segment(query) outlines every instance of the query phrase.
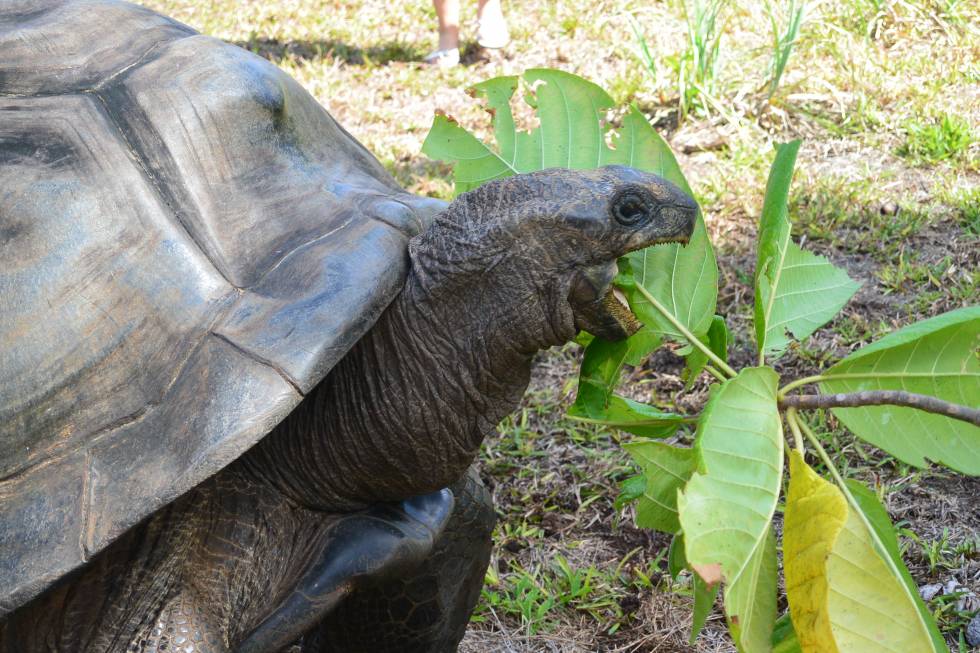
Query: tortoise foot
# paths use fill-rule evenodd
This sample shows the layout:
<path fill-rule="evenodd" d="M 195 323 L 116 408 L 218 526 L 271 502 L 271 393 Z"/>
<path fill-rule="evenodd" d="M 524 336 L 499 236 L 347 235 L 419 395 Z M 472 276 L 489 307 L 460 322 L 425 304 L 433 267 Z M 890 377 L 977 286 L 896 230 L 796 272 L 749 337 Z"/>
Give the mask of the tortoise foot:
<path fill-rule="evenodd" d="M 491 498 L 474 469 L 470 468 L 467 474 L 451 488 L 456 500 L 453 512 L 431 555 L 412 572 L 387 580 L 383 579 L 364 583 L 325 617 L 317 628 L 302 640 L 302 653 L 324 653 L 331 651 L 378 653 L 442 653 L 455 651 L 464 634 L 471 613 L 479 597 L 491 553 L 491 535 L 495 521 Z"/>

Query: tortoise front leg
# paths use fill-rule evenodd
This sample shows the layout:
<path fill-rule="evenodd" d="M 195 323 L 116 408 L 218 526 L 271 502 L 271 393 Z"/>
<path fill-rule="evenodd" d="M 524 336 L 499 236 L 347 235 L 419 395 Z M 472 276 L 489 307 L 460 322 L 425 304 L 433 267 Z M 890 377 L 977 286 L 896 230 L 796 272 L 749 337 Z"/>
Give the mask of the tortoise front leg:
<path fill-rule="evenodd" d="M 235 649 L 237 653 L 268 653 L 284 649 L 307 633 L 354 590 L 364 585 L 368 586 L 410 573 L 431 553 L 434 542 L 445 526 L 453 509 L 453 495 L 446 489 L 394 504 L 380 505 L 362 512 L 339 517 L 323 533 L 314 554 L 288 595 Z"/>
<path fill-rule="evenodd" d="M 489 494 L 473 467 L 451 488 L 455 498 L 453 514 L 432 553 L 418 568 L 403 576 L 364 584 L 326 616 L 317 629 L 302 640 L 302 653 L 325 653 L 335 651 L 350 653 L 444 653 L 456 650 L 480 594 L 491 553 L 491 535 L 496 519 Z"/>

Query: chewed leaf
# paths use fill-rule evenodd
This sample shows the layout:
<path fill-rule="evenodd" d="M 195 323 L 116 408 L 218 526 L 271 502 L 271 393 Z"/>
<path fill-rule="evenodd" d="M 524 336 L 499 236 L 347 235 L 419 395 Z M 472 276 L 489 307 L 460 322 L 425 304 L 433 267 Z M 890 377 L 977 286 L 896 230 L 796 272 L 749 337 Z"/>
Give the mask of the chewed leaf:
<path fill-rule="evenodd" d="M 429 133 L 423 146 L 423 152 L 434 158 L 456 161 L 455 172 L 455 190 L 457 194 L 468 191 L 490 180 L 512 176 L 516 171 L 495 152 L 460 126 L 456 121 L 444 115 L 436 115 Z"/>
<path fill-rule="evenodd" d="M 629 109 L 615 129 L 606 122 L 606 115 L 615 105 L 611 97 L 598 86 L 576 76 L 556 70 L 530 69 L 521 77 L 499 77 L 473 86 L 474 95 L 483 99 L 492 115 L 496 147 L 483 143 L 446 118 L 438 115 L 422 149 L 428 156 L 455 163 L 456 193 L 465 192 L 489 180 L 550 167 L 584 169 L 613 164 L 626 165 L 662 176 L 690 194 L 690 188 L 669 147 L 635 105 Z M 635 278 L 698 338 L 706 335 L 716 306 L 718 273 L 715 257 L 702 218 L 699 214 L 690 245 L 667 244 L 629 254 L 629 260 L 634 264 Z M 683 342 L 683 337 L 664 317 L 650 307 L 635 290 L 626 290 L 630 305 L 646 325 L 648 352 L 660 343 L 656 338 L 665 335 Z M 526 98 L 536 111 L 540 126 L 528 132 L 517 129 L 511 103 L 522 82 L 533 89 Z"/>
<path fill-rule="evenodd" d="M 876 390 L 900 390 L 937 397 L 943 400 L 971 407 L 980 406 L 980 363 L 976 354 L 980 341 L 980 305 L 957 310 L 905 327 L 853 353 L 824 373 L 826 380 L 820 384 L 821 391 L 829 394 Z M 930 459 L 967 474 L 980 475 L 980 428 L 965 422 L 907 407 L 874 406 L 870 407 L 833 409 L 834 414 L 858 436 L 909 464 L 921 467 Z"/>

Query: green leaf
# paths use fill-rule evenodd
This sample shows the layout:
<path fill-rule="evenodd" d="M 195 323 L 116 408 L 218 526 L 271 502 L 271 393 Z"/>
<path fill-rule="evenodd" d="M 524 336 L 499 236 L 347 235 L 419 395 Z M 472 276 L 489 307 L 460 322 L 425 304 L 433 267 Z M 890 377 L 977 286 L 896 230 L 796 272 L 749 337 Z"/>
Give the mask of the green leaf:
<path fill-rule="evenodd" d="M 821 391 L 829 394 L 876 390 L 900 390 L 932 396 L 971 407 L 980 404 L 980 365 L 976 353 L 980 338 L 980 305 L 957 310 L 905 327 L 851 354 L 824 373 L 826 380 L 820 384 Z M 967 474 L 980 475 L 980 428 L 965 422 L 907 407 L 871 406 L 856 408 L 834 408 L 833 413 L 856 435 L 911 465 L 922 467 L 932 460 Z"/>
<path fill-rule="evenodd" d="M 739 653 L 766 653 L 771 651 L 771 637 L 777 615 L 777 581 L 778 567 L 775 538 L 770 525 L 761 543 L 747 563 L 746 574 L 727 586 L 724 596 L 728 627 Z"/>
<path fill-rule="evenodd" d="M 599 338 L 594 338 L 586 348 L 581 365 L 577 395 L 569 414 L 597 419 L 602 419 L 606 412 L 610 398 L 619 381 L 622 367 L 627 357 L 629 348 L 627 341 L 612 342 Z"/>
<path fill-rule="evenodd" d="M 773 653 L 803 653 L 796 634 L 793 623 L 788 613 L 777 619 L 773 630 L 772 641 L 772 649 Z"/>
<path fill-rule="evenodd" d="M 680 426 L 692 418 L 683 415 L 661 411 L 651 406 L 612 394 L 607 400 L 605 408 L 601 411 L 593 409 L 587 414 L 583 412 L 583 408 L 574 403 L 568 412 L 569 416 L 578 420 L 619 429 L 636 435 L 652 438 L 663 438 L 674 434 Z"/>
<path fill-rule="evenodd" d="M 928 630 L 935 651 L 947 651 L 945 642 L 932 616 L 921 597 L 918 588 L 902 559 L 895 529 L 885 509 L 874 492 L 854 479 L 847 479 L 845 483 L 858 505 L 866 520 L 877 537 L 875 550 L 878 554 L 890 558 L 906 589 L 906 596 L 914 603 L 923 623 Z M 881 547 L 876 546 L 880 541 Z"/>
<path fill-rule="evenodd" d="M 614 502 L 614 508 L 618 510 L 635 501 L 642 496 L 646 486 L 646 480 L 642 473 L 628 478 L 620 483 L 620 492 Z"/>
<path fill-rule="evenodd" d="M 636 283 L 642 285 L 679 322 L 698 338 L 707 334 L 716 309 L 718 272 L 715 256 L 702 218 L 699 214 L 689 243 L 685 247 L 678 244 L 659 245 L 628 254 Z M 631 308 L 648 330 L 685 344 L 687 338 L 634 287 L 627 286 L 623 289 Z"/>
<path fill-rule="evenodd" d="M 775 620 L 775 596 L 769 597 L 769 586 L 775 587 L 775 554 L 770 525 L 775 510 L 782 477 L 783 438 L 776 402 L 778 376 L 770 368 L 746 368 L 735 378 L 715 387 L 700 420 L 695 442 L 698 468 L 678 498 L 679 523 L 685 534 L 686 556 L 692 568 L 709 584 L 724 579 L 726 612 L 744 650 L 769 650 L 772 624 Z"/>
<path fill-rule="evenodd" d="M 693 645 L 704 626 L 708 618 L 713 610 L 715 601 L 720 585 L 718 584 L 709 585 L 703 581 L 699 575 L 693 574 L 694 602 L 691 631 L 689 637 L 689 643 Z"/>
<path fill-rule="evenodd" d="M 634 442 L 622 445 L 641 468 L 646 479 L 646 484 L 643 495 L 638 499 L 636 521 L 639 526 L 670 533 L 677 533 L 679 529 L 677 513 L 677 491 L 685 485 L 694 470 L 695 464 L 694 449 L 677 447 L 657 442 Z"/>
<path fill-rule="evenodd" d="M 659 336 L 651 331 L 642 329 L 629 338 L 629 347 L 625 361 L 627 365 L 636 366 L 641 365 L 650 354 L 661 346 L 662 340 Z"/>
<path fill-rule="evenodd" d="M 902 579 L 900 558 L 894 566 L 890 554 L 882 555 L 881 549 L 897 548 L 893 531 L 882 508 L 872 499 L 871 516 L 865 514 L 862 502 L 869 502 L 868 492 L 862 489 L 858 507 L 848 504 L 839 488 L 820 478 L 795 451 L 791 453 L 791 474 L 784 535 L 784 556 L 788 599 L 802 651 L 826 653 L 858 651 L 870 653 L 893 653 L 897 651 L 938 652 L 947 650 L 926 610 L 919 608 L 915 584 Z M 892 531 L 885 537 L 893 541 L 888 545 L 880 536 L 882 530 Z"/>
<path fill-rule="evenodd" d="M 687 563 L 684 551 L 685 546 L 682 532 L 678 532 L 672 537 L 668 553 L 668 570 L 670 575 L 673 580 L 677 580 L 681 572 L 687 568 Z"/>
<path fill-rule="evenodd" d="M 468 191 L 490 180 L 512 176 L 516 172 L 499 155 L 458 125 L 454 119 L 444 115 L 436 115 L 422 148 L 423 153 L 433 158 L 456 162 L 454 170 L 454 182 L 456 194 Z"/>
<path fill-rule="evenodd" d="M 690 194 L 690 189 L 667 145 L 634 105 L 624 117 L 621 127 L 611 136 L 604 115 L 616 105 L 611 97 L 598 86 L 575 75 L 552 69 L 528 69 L 523 76 L 524 84 L 535 89 L 525 94 L 525 101 L 536 110 L 540 126 L 530 132 L 517 130 L 510 103 L 521 79 L 512 76 L 495 78 L 476 85 L 472 89 L 475 96 L 484 98 L 491 114 L 497 148 L 493 149 L 467 133 L 452 118 L 437 116 L 422 149 L 430 157 L 455 162 L 456 193 L 464 192 L 492 179 L 553 167 L 588 169 L 610 164 L 621 164 L 656 173 L 673 182 Z M 613 146 L 606 145 L 607 135 Z"/>
<path fill-rule="evenodd" d="M 707 585 L 696 573 L 692 576 L 694 603 L 692 625 L 689 641 L 692 645 L 703 628 L 713 609 L 720 584 Z M 682 532 L 677 532 L 671 540 L 668 556 L 668 570 L 673 580 L 677 580 L 681 572 L 687 568 L 687 563 L 684 552 L 684 538 Z"/>
<path fill-rule="evenodd" d="M 730 337 L 730 333 L 723 317 L 715 314 L 706 336 L 702 341 L 716 355 L 722 360 L 727 362 L 727 350 Z M 685 390 L 689 390 L 702 372 L 708 361 L 707 357 L 699 348 L 693 347 L 686 359 L 686 368 L 682 376 L 685 381 Z"/>
<path fill-rule="evenodd" d="M 787 198 L 800 140 L 779 146 L 770 172 L 760 224 L 758 255 L 755 277 L 755 329 L 759 352 L 778 356 L 790 342 L 789 332 L 798 339 L 804 339 L 835 316 L 861 285 L 850 279 L 846 273 L 822 257 L 803 250 L 791 240 L 791 228 L 787 211 Z"/>

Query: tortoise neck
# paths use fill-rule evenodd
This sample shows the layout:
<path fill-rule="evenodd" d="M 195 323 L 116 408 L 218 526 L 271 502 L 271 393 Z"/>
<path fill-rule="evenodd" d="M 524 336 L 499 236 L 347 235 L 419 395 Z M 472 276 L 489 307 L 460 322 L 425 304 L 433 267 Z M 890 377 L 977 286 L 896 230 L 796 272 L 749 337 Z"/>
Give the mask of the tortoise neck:
<path fill-rule="evenodd" d="M 493 311 L 483 303 L 503 301 L 482 283 L 458 293 L 413 257 L 413 266 L 403 290 L 366 335 L 277 429 L 244 457 L 246 467 L 302 505 L 323 510 L 353 510 L 381 501 L 393 501 L 438 490 L 459 479 L 474 459 L 485 436 L 494 430 L 498 422 L 517 407 L 529 381 L 532 355 L 542 346 L 541 340 L 557 337 L 532 314 L 544 308 L 495 306 Z"/>

